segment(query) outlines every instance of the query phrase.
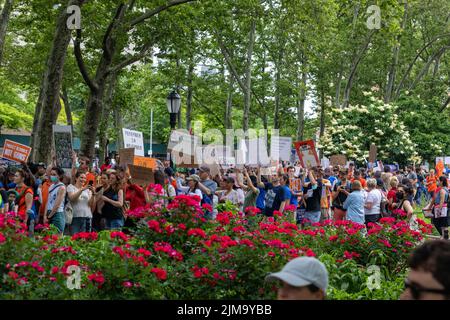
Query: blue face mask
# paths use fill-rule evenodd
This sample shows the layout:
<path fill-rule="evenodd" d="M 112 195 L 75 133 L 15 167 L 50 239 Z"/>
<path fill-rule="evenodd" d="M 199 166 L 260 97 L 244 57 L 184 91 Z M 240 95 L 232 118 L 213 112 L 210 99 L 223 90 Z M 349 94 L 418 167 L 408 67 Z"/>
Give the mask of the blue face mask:
<path fill-rule="evenodd" d="M 50 176 L 51 183 L 52 181 L 54 183 L 59 181 L 59 178 L 56 176 Z"/>

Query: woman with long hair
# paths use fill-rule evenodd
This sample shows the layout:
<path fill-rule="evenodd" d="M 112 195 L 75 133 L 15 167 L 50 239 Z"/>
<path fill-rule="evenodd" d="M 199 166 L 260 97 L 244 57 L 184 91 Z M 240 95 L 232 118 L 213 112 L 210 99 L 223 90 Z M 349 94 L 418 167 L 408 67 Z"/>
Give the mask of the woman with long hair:
<path fill-rule="evenodd" d="M 449 224 L 448 217 L 448 210 L 447 206 L 449 194 L 448 187 L 448 182 L 446 176 L 440 176 L 437 182 L 437 188 L 434 193 L 432 201 L 434 205 L 434 217 L 432 218 L 432 222 L 435 227 L 441 236 L 443 237 L 447 229 Z"/>
<path fill-rule="evenodd" d="M 102 172 L 100 176 L 100 184 L 96 188 L 94 194 L 94 203 L 92 209 L 93 216 L 92 221 L 92 228 L 97 232 L 101 231 L 105 229 L 105 220 L 102 216 L 102 210 L 104 205 L 104 201 L 102 199 L 104 189 L 105 191 L 108 187 L 108 176 L 106 172 Z"/>
<path fill-rule="evenodd" d="M 123 207 L 124 203 L 124 196 L 123 187 L 120 179 L 115 172 L 110 172 L 107 174 L 108 178 L 108 186 L 103 192 L 101 199 L 104 201 L 104 205 L 102 209 L 102 214 L 106 221 L 106 229 L 110 230 L 115 229 L 121 229 L 124 225 Z"/>

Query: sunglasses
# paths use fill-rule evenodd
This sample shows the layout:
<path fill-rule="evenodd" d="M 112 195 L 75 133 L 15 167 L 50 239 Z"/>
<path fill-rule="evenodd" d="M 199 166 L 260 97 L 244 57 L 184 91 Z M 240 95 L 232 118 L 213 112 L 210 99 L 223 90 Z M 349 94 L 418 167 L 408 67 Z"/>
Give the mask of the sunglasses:
<path fill-rule="evenodd" d="M 440 294 L 445 295 L 450 295 L 450 291 L 449 290 L 441 289 L 436 289 L 424 288 L 414 283 L 407 280 L 405 280 L 405 289 L 409 289 L 413 298 L 413 299 L 417 300 L 420 299 L 422 293 L 425 292 Z"/>

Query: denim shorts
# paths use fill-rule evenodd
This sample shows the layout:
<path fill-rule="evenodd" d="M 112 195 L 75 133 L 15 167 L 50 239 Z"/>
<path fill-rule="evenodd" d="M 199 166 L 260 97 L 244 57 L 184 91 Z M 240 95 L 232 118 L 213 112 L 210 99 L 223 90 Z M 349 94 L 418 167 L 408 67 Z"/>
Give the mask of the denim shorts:
<path fill-rule="evenodd" d="M 106 229 L 108 230 L 121 229 L 124 225 L 124 219 L 122 218 L 118 219 L 106 219 Z"/>
<path fill-rule="evenodd" d="M 49 223 L 57 228 L 60 233 L 63 233 L 65 228 L 65 214 L 62 212 L 57 212 L 53 217 L 49 219 Z"/>
<path fill-rule="evenodd" d="M 321 211 L 317 211 L 313 212 L 309 211 L 310 212 L 306 211 L 304 215 L 304 219 L 309 220 L 310 223 L 320 223 Z"/>

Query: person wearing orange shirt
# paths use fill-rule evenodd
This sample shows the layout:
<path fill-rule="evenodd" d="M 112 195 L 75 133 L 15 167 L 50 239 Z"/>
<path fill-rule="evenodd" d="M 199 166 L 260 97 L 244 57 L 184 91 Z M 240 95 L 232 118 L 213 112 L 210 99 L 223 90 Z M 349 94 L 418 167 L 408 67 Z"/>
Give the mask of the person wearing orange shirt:
<path fill-rule="evenodd" d="M 360 181 L 361 184 L 364 189 L 366 189 L 367 185 L 366 181 L 365 179 L 361 177 L 361 175 L 360 171 L 356 170 L 354 172 L 354 176 L 351 180 L 352 183 L 356 180 Z"/>

